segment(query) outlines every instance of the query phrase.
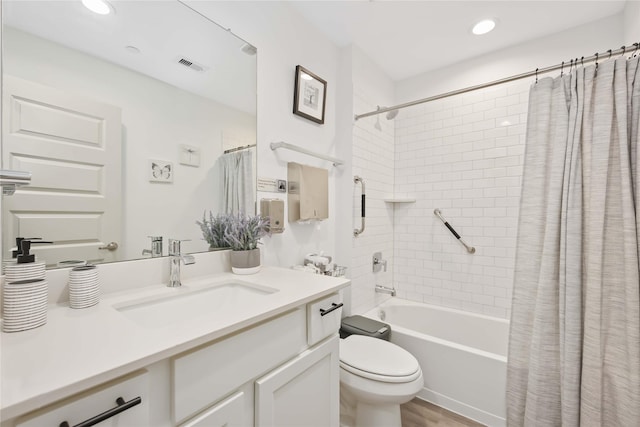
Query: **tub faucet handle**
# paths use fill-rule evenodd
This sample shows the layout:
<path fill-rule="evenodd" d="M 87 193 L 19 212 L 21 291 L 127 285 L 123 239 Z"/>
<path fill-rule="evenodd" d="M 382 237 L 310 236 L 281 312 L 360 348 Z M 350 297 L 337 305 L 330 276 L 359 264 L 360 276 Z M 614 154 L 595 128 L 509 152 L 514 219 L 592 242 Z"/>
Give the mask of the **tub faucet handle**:
<path fill-rule="evenodd" d="M 379 272 L 384 266 L 384 272 L 388 271 L 387 270 L 387 260 L 383 260 L 382 258 L 382 254 L 381 252 L 377 252 L 373 254 L 372 263 L 373 268 L 373 272 Z"/>

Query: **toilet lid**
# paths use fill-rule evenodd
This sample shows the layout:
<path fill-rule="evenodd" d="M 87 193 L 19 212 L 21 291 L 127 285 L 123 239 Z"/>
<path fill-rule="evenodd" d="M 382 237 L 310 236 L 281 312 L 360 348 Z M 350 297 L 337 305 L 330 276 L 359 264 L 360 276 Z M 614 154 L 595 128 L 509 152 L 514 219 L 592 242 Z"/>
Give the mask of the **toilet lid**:
<path fill-rule="evenodd" d="M 342 368 L 357 375 L 379 381 L 388 382 L 408 382 L 420 377 L 421 371 L 418 362 L 414 356 L 402 348 L 385 340 L 359 335 L 352 335 L 340 341 L 340 363 Z"/>

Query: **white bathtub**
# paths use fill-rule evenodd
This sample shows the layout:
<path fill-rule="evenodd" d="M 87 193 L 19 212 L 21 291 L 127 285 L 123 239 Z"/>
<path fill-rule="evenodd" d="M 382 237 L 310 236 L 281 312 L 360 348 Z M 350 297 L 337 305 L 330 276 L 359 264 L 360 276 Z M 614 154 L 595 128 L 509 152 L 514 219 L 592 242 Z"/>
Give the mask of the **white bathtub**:
<path fill-rule="evenodd" d="M 489 426 L 505 426 L 505 402 L 507 347 L 509 324 L 507 320 L 395 298 L 391 298 L 371 311 L 367 312 L 365 316 L 389 323 L 392 329 L 391 341 L 412 353 L 418 360 L 424 375 L 424 387 L 418 397 Z"/>

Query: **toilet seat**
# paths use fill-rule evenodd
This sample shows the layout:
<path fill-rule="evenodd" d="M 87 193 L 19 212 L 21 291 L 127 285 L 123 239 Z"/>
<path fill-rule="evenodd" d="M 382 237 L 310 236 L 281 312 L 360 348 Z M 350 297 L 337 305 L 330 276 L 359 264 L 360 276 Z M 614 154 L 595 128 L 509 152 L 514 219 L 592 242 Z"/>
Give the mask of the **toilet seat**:
<path fill-rule="evenodd" d="M 387 383 L 403 383 L 410 382 L 421 376 L 421 369 L 415 357 L 401 347 L 387 341 L 370 337 L 358 335 L 352 335 L 340 341 L 340 365 L 342 369 L 364 378 Z"/>

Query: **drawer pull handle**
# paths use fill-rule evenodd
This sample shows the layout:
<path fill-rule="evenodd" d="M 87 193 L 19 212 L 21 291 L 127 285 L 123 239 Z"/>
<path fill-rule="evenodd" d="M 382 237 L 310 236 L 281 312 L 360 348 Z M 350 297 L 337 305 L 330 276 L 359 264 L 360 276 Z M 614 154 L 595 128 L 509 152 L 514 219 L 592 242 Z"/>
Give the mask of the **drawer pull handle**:
<path fill-rule="evenodd" d="M 331 308 L 327 309 L 328 310 L 322 309 L 319 310 L 321 316 L 324 316 L 339 308 L 343 306 L 343 303 L 335 304 L 337 303 L 332 303 Z"/>
<path fill-rule="evenodd" d="M 118 397 L 116 400 L 117 406 L 106 411 L 82 422 L 73 427 L 88 427 L 93 426 L 126 410 L 141 403 L 141 397 L 137 397 L 127 402 L 126 403 L 122 397 Z M 71 427 L 67 421 L 63 421 L 58 427 Z"/>

